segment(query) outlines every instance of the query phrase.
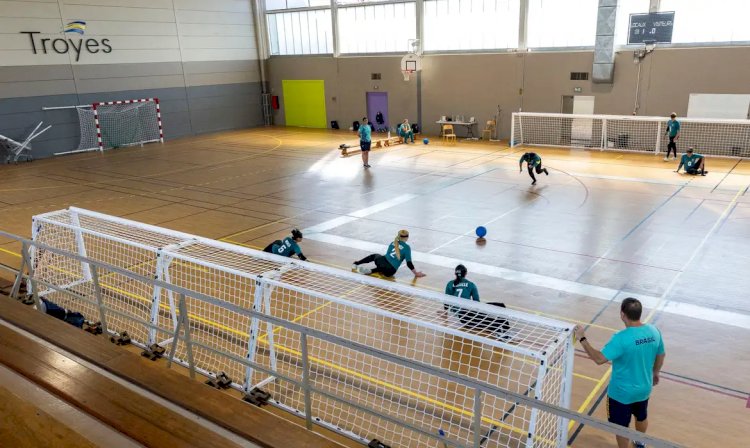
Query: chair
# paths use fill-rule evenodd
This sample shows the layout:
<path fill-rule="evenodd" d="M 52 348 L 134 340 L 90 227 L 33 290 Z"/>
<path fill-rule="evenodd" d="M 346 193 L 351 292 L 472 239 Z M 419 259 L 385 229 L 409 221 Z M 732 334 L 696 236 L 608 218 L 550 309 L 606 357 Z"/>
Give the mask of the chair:
<path fill-rule="evenodd" d="M 487 134 L 487 140 L 490 140 L 495 129 L 496 124 L 494 120 L 489 120 L 486 122 L 486 126 L 485 128 L 482 132 L 482 139 L 484 140 L 485 138 L 485 134 Z"/>
<path fill-rule="evenodd" d="M 442 128 L 442 136 L 444 141 L 450 141 L 452 140 L 455 144 L 456 140 L 456 135 L 454 131 L 454 128 L 452 124 L 444 124 Z"/>

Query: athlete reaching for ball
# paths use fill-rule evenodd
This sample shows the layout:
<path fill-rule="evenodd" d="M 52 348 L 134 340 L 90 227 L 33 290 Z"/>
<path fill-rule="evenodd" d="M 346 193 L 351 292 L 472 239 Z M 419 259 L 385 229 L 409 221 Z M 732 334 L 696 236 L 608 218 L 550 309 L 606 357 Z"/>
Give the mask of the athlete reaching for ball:
<path fill-rule="evenodd" d="M 303 235 L 301 231 L 295 228 L 291 231 L 291 236 L 287 237 L 282 240 L 277 240 L 269 244 L 263 251 L 266 252 L 288 257 L 291 257 L 296 254 L 300 260 L 304 261 L 307 259 L 303 254 L 299 245 L 303 238 Z"/>
<path fill-rule="evenodd" d="M 402 263 L 406 261 L 409 268 L 414 274 L 415 277 L 424 277 L 425 274 L 415 269 L 411 259 L 411 250 L 407 242 L 410 233 L 406 230 L 400 230 L 395 239 L 388 247 L 386 255 L 372 254 L 360 260 L 353 263 L 352 269 L 366 275 L 374 273 L 379 273 L 386 277 L 392 277 L 396 272 Z M 375 268 L 369 268 L 361 265 L 375 262 Z"/>
<path fill-rule="evenodd" d="M 537 154 L 533 152 L 529 152 L 522 155 L 519 161 L 519 172 L 522 172 L 522 167 L 524 162 L 527 162 L 528 173 L 532 180 L 532 185 L 535 185 L 537 181 L 534 175 L 534 171 L 535 169 L 537 174 L 541 174 L 543 171 L 547 176 L 549 174 L 547 169 L 542 167 L 542 161 L 541 157 Z"/>

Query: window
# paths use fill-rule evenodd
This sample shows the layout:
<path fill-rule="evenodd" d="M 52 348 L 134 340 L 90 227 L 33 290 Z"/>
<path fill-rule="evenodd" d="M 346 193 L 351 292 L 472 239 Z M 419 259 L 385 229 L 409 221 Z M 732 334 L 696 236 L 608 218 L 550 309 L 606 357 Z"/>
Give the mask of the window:
<path fill-rule="evenodd" d="M 746 0 L 661 0 L 660 11 L 675 11 L 675 20 L 672 43 L 738 42 L 750 41 L 750 26 L 748 26 L 748 17 L 750 17 L 750 3 Z"/>
<path fill-rule="evenodd" d="M 294 12 L 283 12 L 267 14 L 268 32 L 271 55 L 291 55 L 324 54 L 333 53 L 331 10 L 325 9 L 323 10 L 313 10 Z"/>
<path fill-rule="evenodd" d="M 269 11 L 297 8 L 320 7 L 330 6 L 330 0 L 265 0 L 266 10 Z"/>
<path fill-rule="evenodd" d="M 340 53 L 375 53 L 396 52 L 403 53 L 410 51 L 409 40 L 416 38 L 416 7 L 414 2 L 406 3 L 381 4 L 366 6 L 342 7 L 338 9 L 338 22 Z"/>
<path fill-rule="evenodd" d="M 619 0 L 616 19 L 615 34 L 615 41 L 616 45 L 626 45 L 628 39 L 630 19 L 630 14 L 641 14 L 649 12 L 650 0 Z"/>
<path fill-rule="evenodd" d="M 450 50 L 497 49 L 518 48 L 518 43 L 520 0 L 424 0 L 424 51 Z"/>
<path fill-rule="evenodd" d="M 528 48 L 576 47 L 582 46 L 587 47 L 593 47 L 595 42 L 598 8 L 598 0 L 529 0 L 527 44 Z"/>

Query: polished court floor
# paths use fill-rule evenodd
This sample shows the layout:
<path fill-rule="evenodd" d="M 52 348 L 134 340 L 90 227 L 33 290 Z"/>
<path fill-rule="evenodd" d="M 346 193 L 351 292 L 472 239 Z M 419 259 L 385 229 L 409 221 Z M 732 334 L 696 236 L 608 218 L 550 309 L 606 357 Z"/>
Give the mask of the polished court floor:
<path fill-rule="evenodd" d="M 334 148 L 353 139 L 351 133 L 269 128 L 218 134 L 98 154 L 85 154 L 0 168 L 0 229 L 29 237 L 32 215 L 73 205 L 256 248 L 285 235 L 294 226 L 307 229 L 302 248 L 311 261 L 348 269 L 352 260 L 373 252 L 382 252 L 400 228 L 409 228 L 416 266 L 428 276 L 417 281 L 403 268 L 396 280 L 429 289 L 442 289 L 458 262 L 469 264 L 469 278 L 478 284 L 483 301 L 502 301 L 512 308 L 591 326 L 588 338 L 598 347 L 620 328 L 618 302 L 629 294 L 640 298 L 647 307 L 645 317 L 663 331 L 668 354 L 662 381 L 654 390 L 650 412 L 650 433 L 689 446 L 745 446 L 750 425 L 750 307 L 750 255 L 750 162 L 727 159 L 708 159 L 706 178 L 674 174 L 676 164 L 651 155 L 537 148 L 551 172 L 532 187 L 526 171 L 518 173 L 518 159 L 524 149 L 478 142 L 444 146 L 435 141 L 427 145 L 401 145 L 371 154 L 372 169 L 364 170 L 357 154 L 343 160 Z M 608 366 L 597 367 L 581 353 L 576 359 L 573 408 L 605 419 L 604 397 L 609 376 Z M 612 446 L 611 436 L 574 424 L 571 429 L 571 443 L 579 447 Z M 18 246 L 0 238 L 0 262 L 18 266 Z M 476 246 L 473 231 L 480 224 L 488 228 L 487 244 Z"/>

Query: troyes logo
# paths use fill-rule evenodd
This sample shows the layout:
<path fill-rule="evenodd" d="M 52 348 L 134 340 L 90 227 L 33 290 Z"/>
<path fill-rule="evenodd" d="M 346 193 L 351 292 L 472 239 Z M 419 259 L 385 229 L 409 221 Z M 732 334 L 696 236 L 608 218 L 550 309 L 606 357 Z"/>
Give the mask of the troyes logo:
<path fill-rule="evenodd" d="M 25 31 L 21 31 L 20 34 L 28 34 L 33 52 L 35 54 L 47 54 L 53 51 L 58 54 L 67 54 L 72 51 L 76 54 L 76 62 L 80 61 L 81 53 L 85 51 L 91 54 L 101 53 L 111 53 L 112 49 L 109 39 L 105 38 L 100 40 L 93 38 L 84 39 L 83 37 L 77 39 L 69 37 L 65 38 L 39 38 L 41 32 Z M 81 20 L 69 22 L 64 28 L 62 33 L 66 35 L 72 34 L 78 34 L 82 36 L 85 34 L 86 26 L 86 22 Z"/>

